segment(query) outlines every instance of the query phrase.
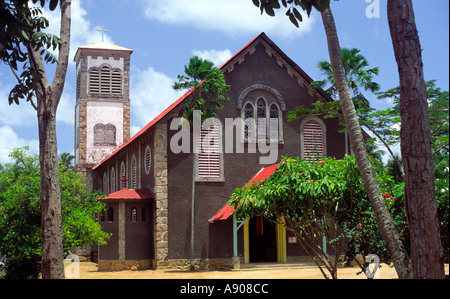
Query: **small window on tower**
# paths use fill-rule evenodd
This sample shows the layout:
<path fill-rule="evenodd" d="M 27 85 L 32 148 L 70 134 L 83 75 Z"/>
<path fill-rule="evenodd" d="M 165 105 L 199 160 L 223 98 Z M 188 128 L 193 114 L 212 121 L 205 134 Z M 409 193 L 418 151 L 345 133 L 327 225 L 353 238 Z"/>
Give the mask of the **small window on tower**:
<path fill-rule="evenodd" d="M 110 124 L 107 124 L 105 130 L 105 144 L 108 145 L 116 145 L 116 128 L 114 125 Z"/>
<path fill-rule="evenodd" d="M 112 70 L 109 66 L 105 65 L 100 68 L 91 68 L 89 72 L 89 93 L 121 95 L 122 93 L 122 72 L 117 69 Z"/>
<path fill-rule="evenodd" d="M 114 125 L 110 124 L 105 125 L 101 124 L 96 124 L 94 128 L 94 145 L 97 146 L 109 145 L 109 146 L 113 145 L 114 147 L 116 144 L 116 128 Z"/>
<path fill-rule="evenodd" d="M 90 70 L 89 75 L 89 93 L 100 93 L 100 73 L 99 69 L 95 68 L 94 68 Z"/>

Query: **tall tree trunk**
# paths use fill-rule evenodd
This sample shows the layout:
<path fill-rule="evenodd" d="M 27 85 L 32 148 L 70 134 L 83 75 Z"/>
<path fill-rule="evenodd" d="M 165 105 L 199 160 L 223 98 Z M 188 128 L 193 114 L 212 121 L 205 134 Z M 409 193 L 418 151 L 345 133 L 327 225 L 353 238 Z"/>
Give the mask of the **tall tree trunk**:
<path fill-rule="evenodd" d="M 348 86 L 342 61 L 341 50 L 333 15 L 332 16 L 331 7 L 322 12 L 322 18 L 326 33 L 330 57 L 331 62 L 347 127 L 352 151 L 355 156 L 358 167 L 361 175 L 380 229 L 388 248 L 399 278 L 404 279 L 412 277 L 410 260 L 402 243 L 399 238 L 398 233 L 382 195 L 364 143 L 362 132 Z"/>
<path fill-rule="evenodd" d="M 63 242 L 63 237 L 60 186 L 58 168 L 58 154 L 56 130 L 56 114 L 64 87 L 68 64 L 70 45 L 71 15 L 71 0 L 60 0 L 61 18 L 60 38 L 62 42 L 59 50 L 59 54 L 54 78 L 51 85 L 48 84 L 44 63 L 39 51 L 35 51 L 30 45 L 27 46 L 29 55 L 30 63 L 36 71 L 43 75 L 39 80 L 40 88 L 36 91 L 37 97 L 37 103 L 36 107 L 38 120 L 40 149 L 41 193 L 41 226 L 42 248 L 42 279 L 64 279 Z"/>
<path fill-rule="evenodd" d="M 56 110 L 53 103 L 54 102 L 51 98 L 47 103 L 48 108 L 46 112 L 43 106 L 43 100 L 38 100 L 38 111 L 40 154 L 41 188 L 41 209 L 42 259 L 42 279 L 64 279 L 63 248 L 63 232 L 62 227 L 61 204 L 60 187 L 58 169 L 57 140 L 56 137 Z"/>
<path fill-rule="evenodd" d="M 411 255 L 414 278 L 444 278 L 444 271 L 442 247 L 438 222 L 436 198 L 435 193 L 435 176 L 431 145 L 431 136 L 426 87 L 423 72 L 422 51 L 415 21 L 415 17 L 411 0 L 388 0 L 388 20 L 396 59 L 400 77 L 401 129 L 401 150 L 403 159 L 405 176 L 405 202 L 410 233 Z"/>

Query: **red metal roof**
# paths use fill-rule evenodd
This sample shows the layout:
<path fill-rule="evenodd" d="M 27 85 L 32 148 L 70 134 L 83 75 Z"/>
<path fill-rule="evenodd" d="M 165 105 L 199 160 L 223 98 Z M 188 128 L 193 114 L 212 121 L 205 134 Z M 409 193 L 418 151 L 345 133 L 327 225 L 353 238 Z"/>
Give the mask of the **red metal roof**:
<path fill-rule="evenodd" d="M 247 184 L 248 185 L 252 185 L 255 183 L 266 180 L 268 178 L 279 168 L 279 164 L 275 164 L 261 169 Z M 235 211 L 234 207 L 229 206 L 228 202 L 216 215 L 209 220 L 209 222 L 213 223 L 215 221 L 225 220 L 229 218 Z"/>
<path fill-rule="evenodd" d="M 255 183 L 266 180 L 268 178 L 279 168 L 279 164 L 275 164 L 261 169 L 247 184 L 248 185 L 253 185 L 253 183 Z"/>
<path fill-rule="evenodd" d="M 209 222 L 213 223 L 214 221 L 225 220 L 229 218 L 235 211 L 235 209 L 234 207 L 230 207 L 227 203 L 214 217 L 209 220 Z"/>
<path fill-rule="evenodd" d="M 136 189 L 138 190 L 124 188 L 125 189 L 112 193 L 108 196 L 106 198 L 102 198 L 101 200 L 112 199 L 139 199 L 143 200 L 154 199 L 154 197 L 152 193 L 147 189 Z"/>

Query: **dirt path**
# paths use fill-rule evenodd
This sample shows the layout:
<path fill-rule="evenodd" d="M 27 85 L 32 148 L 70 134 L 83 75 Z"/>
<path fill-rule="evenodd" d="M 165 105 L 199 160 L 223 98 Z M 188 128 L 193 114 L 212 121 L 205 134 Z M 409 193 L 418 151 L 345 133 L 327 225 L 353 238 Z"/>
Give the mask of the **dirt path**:
<path fill-rule="evenodd" d="M 83 279 L 325 279 L 317 267 L 282 269 L 275 268 L 268 270 L 260 269 L 236 271 L 197 271 L 193 272 L 181 270 L 157 270 L 135 271 L 105 272 L 98 272 L 96 263 L 80 263 L 80 278 Z M 353 268 L 340 268 L 338 271 L 338 279 L 366 279 L 365 274 L 356 275 L 361 270 L 355 267 Z M 394 269 L 386 265 L 381 266 L 378 278 L 385 279 L 394 279 L 398 277 Z M 449 275 L 449 264 L 445 265 L 446 274 Z M 66 264 L 66 269 L 71 264 Z"/>

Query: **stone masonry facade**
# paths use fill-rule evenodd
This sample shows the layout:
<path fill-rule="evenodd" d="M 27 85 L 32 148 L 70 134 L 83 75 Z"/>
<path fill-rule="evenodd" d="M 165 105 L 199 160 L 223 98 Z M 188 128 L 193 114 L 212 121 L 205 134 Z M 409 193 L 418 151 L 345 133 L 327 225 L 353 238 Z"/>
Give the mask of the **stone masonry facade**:
<path fill-rule="evenodd" d="M 155 129 L 154 139 L 155 163 L 154 168 L 155 184 L 154 188 L 156 209 L 155 210 L 155 268 L 166 268 L 168 260 L 168 180 L 167 141 L 167 122 L 160 122 Z"/>

